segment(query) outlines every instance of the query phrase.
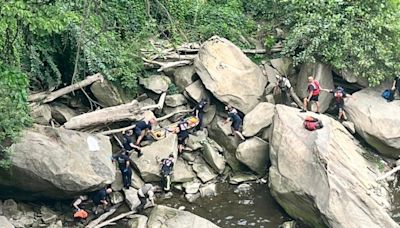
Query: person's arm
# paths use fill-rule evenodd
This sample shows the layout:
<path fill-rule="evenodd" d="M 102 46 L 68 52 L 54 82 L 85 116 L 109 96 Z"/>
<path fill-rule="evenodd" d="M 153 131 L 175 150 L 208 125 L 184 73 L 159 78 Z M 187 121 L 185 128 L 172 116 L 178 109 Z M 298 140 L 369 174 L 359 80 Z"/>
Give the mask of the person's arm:
<path fill-rule="evenodd" d="M 310 90 L 309 95 L 307 99 L 309 102 L 310 100 L 313 95 L 313 91 L 311 91 Z"/>
<path fill-rule="evenodd" d="M 392 90 L 395 90 L 396 88 L 397 81 L 395 77 L 395 80 L 393 81 Z"/>
<path fill-rule="evenodd" d="M 128 144 L 133 148 L 134 148 L 140 151 L 141 149 L 142 148 L 132 143 Z"/>
<path fill-rule="evenodd" d="M 127 171 L 129 169 L 130 165 L 130 161 L 128 160 L 127 159 L 126 164 L 125 170 Z"/>
<path fill-rule="evenodd" d="M 105 199 L 100 200 L 100 201 L 105 207 L 108 203 L 106 199 Z"/>
<path fill-rule="evenodd" d="M 196 107 L 195 111 L 195 115 L 197 119 L 199 115 L 199 111 Z"/>
<path fill-rule="evenodd" d="M 154 192 L 153 191 L 149 191 L 148 193 L 150 202 L 153 204 L 151 205 L 155 205 L 154 200 Z"/>
<path fill-rule="evenodd" d="M 225 124 L 229 122 L 230 120 L 231 122 L 231 118 L 229 116 L 223 123 Z"/>

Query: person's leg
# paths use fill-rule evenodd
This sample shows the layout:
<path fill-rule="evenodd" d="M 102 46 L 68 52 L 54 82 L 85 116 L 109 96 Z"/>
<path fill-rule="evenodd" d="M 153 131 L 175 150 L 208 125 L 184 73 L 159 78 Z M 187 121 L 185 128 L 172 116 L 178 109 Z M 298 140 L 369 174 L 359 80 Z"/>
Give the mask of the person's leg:
<path fill-rule="evenodd" d="M 316 102 L 317 108 L 317 112 L 319 115 L 320 111 L 320 104 L 318 100 Z"/>
<path fill-rule="evenodd" d="M 304 98 L 303 103 L 303 107 L 302 111 L 307 111 L 308 103 L 308 99 L 306 98 Z"/>
<path fill-rule="evenodd" d="M 165 177 L 165 181 L 166 181 L 164 190 L 166 191 L 170 191 L 170 175 L 166 175 Z"/>
<path fill-rule="evenodd" d="M 244 141 L 245 139 L 243 135 L 241 134 L 240 130 L 241 122 L 239 121 L 235 122 L 234 122 L 233 126 L 234 130 L 234 133 L 240 137 L 240 139 Z"/>
<path fill-rule="evenodd" d="M 202 130 L 203 120 L 203 113 L 199 112 L 201 113 L 198 114 L 199 122 L 195 129 L 198 130 Z"/>
<path fill-rule="evenodd" d="M 73 203 L 73 207 L 78 210 L 80 210 L 79 204 L 80 205 L 82 203 L 82 199 L 80 198 L 79 198 Z"/>
<path fill-rule="evenodd" d="M 245 139 L 243 135 L 242 135 L 240 131 L 235 131 L 236 135 L 238 135 L 241 139 L 242 140 L 244 141 Z"/>
<path fill-rule="evenodd" d="M 138 212 L 138 213 L 142 213 L 147 202 L 147 198 L 145 197 L 141 197 L 139 194 L 138 196 L 140 201 L 140 205 L 136 208 Z"/>
<path fill-rule="evenodd" d="M 137 139 L 135 144 L 139 146 L 145 135 L 145 131 L 143 129 Z"/>

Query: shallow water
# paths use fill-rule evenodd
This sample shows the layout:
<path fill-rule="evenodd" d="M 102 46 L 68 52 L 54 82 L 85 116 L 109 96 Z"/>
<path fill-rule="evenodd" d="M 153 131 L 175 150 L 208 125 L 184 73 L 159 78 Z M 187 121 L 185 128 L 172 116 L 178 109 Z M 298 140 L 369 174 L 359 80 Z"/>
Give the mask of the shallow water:
<path fill-rule="evenodd" d="M 238 194 L 234 193 L 237 186 L 226 183 L 217 183 L 217 196 L 211 197 L 199 198 L 193 203 L 187 202 L 182 193 L 174 192 L 174 197 L 170 199 L 166 199 L 158 202 L 161 204 L 176 208 L 184 206 L 186 210 L 209 220 L 221 227 L 277 227 L 284 222 L 291 220 L 279 205 L 273 199 L 269 192 L 268 186 L 264 184 L 251 184 L 252 188 L 250 191 Z"/>

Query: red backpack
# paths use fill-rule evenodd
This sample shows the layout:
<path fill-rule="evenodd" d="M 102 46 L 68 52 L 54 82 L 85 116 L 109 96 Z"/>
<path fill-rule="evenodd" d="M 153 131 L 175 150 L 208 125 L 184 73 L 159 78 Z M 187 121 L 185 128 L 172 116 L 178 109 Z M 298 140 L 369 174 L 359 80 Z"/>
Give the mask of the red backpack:
<path fill-rule="evenodd" d="M 303 124 L 306 129 L 310 131 L 313 131 L 319 129 L 323 127 L 321 120 L 318 119 L 311 116 L 306 116 L 304 120 L 304 122 Z"/>
<path fill-rule="evenodd" d="M 320 85 L 318 81 L 316 80 L 315 80 L 311 83 L 310 84 L 314 87 L 313 94 L 315 96 L 320 94 Z"/>

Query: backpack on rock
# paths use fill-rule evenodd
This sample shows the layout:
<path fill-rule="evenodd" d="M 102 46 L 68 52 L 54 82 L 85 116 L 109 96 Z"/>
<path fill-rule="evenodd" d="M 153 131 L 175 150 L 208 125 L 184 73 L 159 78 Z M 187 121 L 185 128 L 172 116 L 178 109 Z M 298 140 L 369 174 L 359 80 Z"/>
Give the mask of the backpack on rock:
<path fill-rule="evenodd" d="M 310 116 L 306 116 L 303 124 L 306 129 L 310 131 L 312 131 L 323 128 L 323 126 L 322 121 L 317 118 Z"/>

